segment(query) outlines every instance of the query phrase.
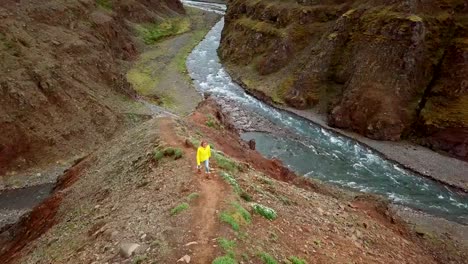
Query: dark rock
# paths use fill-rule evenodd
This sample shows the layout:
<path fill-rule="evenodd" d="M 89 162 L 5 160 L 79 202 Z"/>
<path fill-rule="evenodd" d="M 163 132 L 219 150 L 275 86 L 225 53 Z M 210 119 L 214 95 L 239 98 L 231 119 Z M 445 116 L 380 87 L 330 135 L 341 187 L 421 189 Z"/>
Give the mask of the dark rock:
<path fill-rule="evenodd" d="M 248 141 L 249 148 L 252 150 L 255 150 L 256 148 L 256 143 L 254 139 L 252 139 Z"/>

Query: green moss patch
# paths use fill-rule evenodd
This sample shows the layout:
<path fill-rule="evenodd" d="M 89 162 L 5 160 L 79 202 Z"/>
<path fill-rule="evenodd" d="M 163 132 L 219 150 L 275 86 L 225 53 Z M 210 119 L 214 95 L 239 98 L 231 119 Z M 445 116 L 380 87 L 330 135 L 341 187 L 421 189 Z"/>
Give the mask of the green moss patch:
<path fill-rule="evenodd" d="M 181 34 L 188 31 L 190 28 L 190 22 L 189 18 L 185 17 L 178 17 L 172 18 L 163 20 L 163 21 L 150 24 L 138 25 L 136 27 L 137 32 L 147 45 L 153 44 L 166 37 Z"/>

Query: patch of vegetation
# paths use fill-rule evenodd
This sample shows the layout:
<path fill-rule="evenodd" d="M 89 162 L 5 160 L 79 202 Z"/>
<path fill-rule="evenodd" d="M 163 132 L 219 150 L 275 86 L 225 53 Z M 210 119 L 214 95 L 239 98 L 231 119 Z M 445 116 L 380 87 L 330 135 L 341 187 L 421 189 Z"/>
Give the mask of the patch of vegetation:
<path fill-rule="evenodd" d="M 235 23 L 243 27 L 253 31 L 273 36 L 282 37 L 285 35 L 285 32 L 280 29 L 277 28 L 272 24 L 266 22 L 254 20 L 251 19 L 246 17 L 241 17 L 243 18 L 238 19 Z"/>
<path fill-rule="evenodd" d="M 236 246 L 236 245 L 235 241 L 226 239 L 227 238 L 218 238 L 217 242 L 218 242 L 219 245 L 227 255 L 233 258 L 235 257 L 234 250 L 234 249 Z"/>
<path fill-rule="evenodd" d="M 276 264 L 278 263 L 275 258 L 270 255 L 269 254 L 265 252 L 263 252 L 259 253 L 259 255 L 260 259 L 264 262 L 262 263 L 269 264 Z"/>
<path fill-rule="evenodd" d="M 144 255 L 140 255 L 142 256 L 138 256 L 133 260 L 133 264 L 139 264 L 144 263 L 147 259 L 148 261 L 148 256 Z"/>
<path fill-rule="evenodd" d="M 306 261 L 295 256 L 290 256 L 289 259 L 290 260 L 292 264 L 307 264 L 307 262 Z"/>
<path fill-rule="evenodd" d="M 189 204 L 185 202 L 183 203 L 182 203 L 172 209 L 170 213 L 171 215 L 172 216 L 178 214 L 183 211 L 189 208 Z"/>
<path fill-rule="evenodd" d="M 180 148 L 176 148 L 174 151 L 174 155 L 173 156 L 175 160 L 179 159 L 183 157 L 183 152 Z"/>
<path fill-rule="evenodd" d="M 13 42 L 9 41 L 6 36 L 0 32 L 0 41 L 7 50 L 10 49 L 12 49 L 14 46 Z"/>
<path fill-rule="evenodd" d="M 253 199 L 247 192 L 243 191 L 240 193 L 240 197 L 244 200 L 248 202 L 251 202 Z"/>
<path fill-rule="evenodd" d="M 252 220 L 251 215 L 243 206 L 236 202 L 232 202 L 232 206 L 239 212 L 247 223 L 251 223 Z"/>
<path fill-rule="evenodd" d="M 189 194 L 187 197 L 187 199 L 189 202 L 194 200 L 198 198 L 199 197 L 199 193 L 194 192 L 194 193 Z"/>
<path fill-rule="evenodd" d="M 279 237 L 278 236 L 274 231 L 270 231 L 269 234 L 269 240 L 275 242 L 277 241 Z"/>
<path fill-rule="evenodd" d="M 172 95 L 163 93 L 158 95 L 159 99 L 158 105 L 162 106 L 166 108 L 173 108 L 175 105 L 175 100 Z"/>
<path fill-rule="evenodd" d="M 220 216 L 221 221 L 229 224 L 235 231 L 239 231 L 241 225 L 244 225 L 249 224 L 252 222 L 252 218 L 249 212 L 237 202 L 232 202 L 230 207 L 229 210 L 223 212 Z"/>
<path fill-rule="evenodd" d="M 260 180 L 261 183 L 269 185 L 273 185 L 273 181 L 270 179 L 266 177 L 261 177 Z"/>
<path fill-rule="evenodd" d="M 288 205 L 288 206 L 293 204 L 293 202 L 291 202 L 291 201 L 288 197 L 281 195 L 277 197 L 284 205 Z"/>
<path fill-rule="evenodd" d="M 407 18 L 411 21 L 414 22 L 422 22 L 423 20 L 420 16 L 416 15 L 412 14 L 414 15 L 411 15 Z"/>
<path fill-rule="evenodd" d="M 153 24 L 139 25 L 135 28 L 139 34 L 147 45 L 153 44 L 166 37 L 177 35 L 186 32 L 190 29 L 190 22 L 189 18 L 185 17 L 179 17 L 173 18 L 166 19 L 161 22 L 151 23 Z"/>
<path fill-rule="evenodd" d="M 256 213 L 260 215 L 269 220 L 273 220 L 277 218 L 277 214 L 275 210 L 266 206 L 260 204 L 254 203 L 253 202 L 252 207 Z"/>
<path fill-rule="evenodd" d="M 236 193 L 241 193 L 242 191 L 240 186 L 235 178 L 230 174 L 223 171 L 222 170 L 219 174 L 227 183 L 231 185 Z"/>
<path fill-rule="evenodd" d="M 212 156 L 216 163 L 218 167 L 225 170 L 229 172 L 238 172 L 239 170 L 239 166 L 236 162 L 229 158 L 225 156 L 221 152 L 217 151 L 214 151 Z"/>
<path fill-rule="evenodd" d="M 110 0 L 96 0 L 96 2 L 97 6 L 98 6 L 106 10 L 112 10 L 112 4 Z"/>
<path fill-rule="evenodd" d="M 211 263 L 214 264 L 237 264 L 237 261 L 233 258 L 229 256 L 220 256 L 222 257 L 218 257 Z"/>
<path fill-rule="evenodd" d="M 197 147 L 200 146 L 201 142 L 199 139 L 193 138 L 189 138 L 190 143 L 195 147 L 195 149 L 199 148 Z"/>
<path fill-rule="evenodd" d="M 145 95 L 149 95 L 153 92 L 152 91 L 156 86 L 158 82 L 158 79 L 154 76 L 152 75 L 151 71 L 150 71 L 146 69 L 142 69 L 142 67 L 136 67 L 132 69 L 127 73 L 127 79 L 132 85 L 139 94 Z M 159 95 L 158 98 L 160 97 Z"/>
<path fill-rule="evenodd" d="M 207 119 L 209 119 L 205 122 L 206 126 L 207 126 L 211 128 L 217 129 L 217 130 L 221 129 L 221 126 L 217 121 L 212 115 L 208 115 Z"/>
<path fill-rule="evenodd" d="M 179 148 L 168 147 L 166 148 L 158 147 L 153 153 L 153 158 L 155 161 L 159 161 L 163 159 L 165 157 L 173 157 L 174 161 L 183 157 L 183 151 Z"/>
<path fill-rule="evenodd" d="M 153 158 L 156 162 L 157 161 L 163 160 L 162 159 L 164 156 L 164 152 L 160 150 L 155 150 L 153 153 Z"/>
<path fill-rule="evenodd" d="M 240 227 L 240 226 L 237 220 L 231 215 L 225 212 L 222 212 L 220 216 L 221 221 L 226 223 L 230 225 L 234 231 L 239 231 Z"/>

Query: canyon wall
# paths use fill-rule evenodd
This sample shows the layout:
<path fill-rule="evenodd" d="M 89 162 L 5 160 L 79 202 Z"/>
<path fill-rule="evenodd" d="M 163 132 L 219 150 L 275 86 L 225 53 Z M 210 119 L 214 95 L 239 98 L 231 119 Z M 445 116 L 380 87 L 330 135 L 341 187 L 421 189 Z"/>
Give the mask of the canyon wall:
<path fill-rule="evenodd" d="M 55 160 L 78 154 L 91 148 L 113 135 L 122 122 L 125 110 L 125 105 L 135 93 L 125 79 L 125 64 L 137 55 L 132 23 L 153 23 L 166 17 L 185 13 L 182 4 L 177 0 L 77 0 L 19 1 L 7 0 L 0 2 L 0 176 L 11 165 L 26 167 L 48 159 Z"/>
<path fill-rule="evenodd" d="M 452 155 L 468 160 L 468 2 L 461 0 L 432 0 L 418 1 L 368 0 L 280 1 L 234 0 L 229 2 L 219 53 L 232 75 L 243 83 L 251 92 L 265 96 L 274 102 L 301 109 L 311 109 L 327 116 L 329 125 L 352 130 L 371 138 L 381 140 L 391 140 L 410 139 L 434 149 L 446 151 Z"/>

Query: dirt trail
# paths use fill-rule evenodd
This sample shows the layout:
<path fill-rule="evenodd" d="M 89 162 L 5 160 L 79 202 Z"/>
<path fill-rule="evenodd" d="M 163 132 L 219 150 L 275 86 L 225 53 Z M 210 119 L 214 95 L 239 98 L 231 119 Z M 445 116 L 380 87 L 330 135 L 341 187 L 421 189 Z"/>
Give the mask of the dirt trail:
<path fill-rule="evenodd" d="M 219 228 L 216 212 L 224 196 L 225 186 L 216 175 L 211 175 L 211 179 L 206 179 L 203 174 L 198 174 L 194 170 L 194 177 L 200 189 L 200 195 L 199 202 L 194 206 L 193 210 L 195 213 L 193 217 L 193 225 L 197 244 L 194 247 L 194 253 L 192 263 L 198 264 L 210 263 L 214 257 L 214 247 L 210 243 L 214 237 L 216 239 L 216 232 Z M 189 158 L 191 164 L 195 164 L 195 150 L 187 147 L 183 144 L 183 140 L 177 136 L 175 128 L 174 120 L 170 118 L 159 118 L 159 125 L 161 133 L 161 139 L 168 144 L 175 147 L 180 147 L 184 148 L 186 156 Z"/>

